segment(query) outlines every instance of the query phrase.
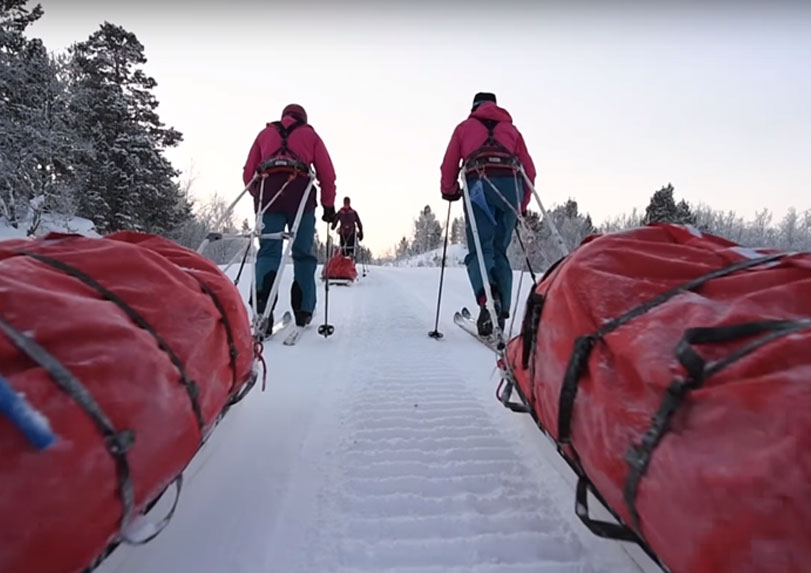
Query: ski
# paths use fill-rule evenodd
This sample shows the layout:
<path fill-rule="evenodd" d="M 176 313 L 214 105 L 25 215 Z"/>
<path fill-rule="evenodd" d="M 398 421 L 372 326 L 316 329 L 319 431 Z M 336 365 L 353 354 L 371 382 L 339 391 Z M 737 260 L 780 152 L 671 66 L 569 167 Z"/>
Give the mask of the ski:
<path fill-rule="evenodd" d="M 271 331 L 265 339 L 268 340 L 272 338 L 288 327 L 293 321 L 293 316 L 291 312 L 287 310 L 284 314 L 281 320 L 276 322 L 272 327 Z"/>
<path fill-rule="evenodd" d="M 288 327 L 292 323 L 293 319 L 292 313 L 286 312 L 280 321 L 274 323 L 268 331 L 264 325 L 266 324 L 264 319 L 261 320 L 259 326 L 254 327 L 254 335 L 255 339 L 265 342 L 269 340 Z"/>
<path fill-rule="evenodd" d="M 283 342 L 284 346 L 291 346 L 296 345 L 299 340 L 304 332 L 305 328 L 300 326 L 295 326 L 292 332 L 287 336 Z"/>
<path fill-rule="evenodd" d="M 456 312 L 454 316 L 454 321 L 457 325 L 484 345 L 495 352 L 500 352 L 505 346 L 495 334 L 488 337 L 482 337 L 478 332 L 478 328 L 475 320 L 467 308 L 463 307 L 461 310 Z"/>
<path fill-rule="evenodd" d="M 498 340 L 493 337 L 483 337 L 479 335 L 476 323 L 471 317 L 469 312 L 465 307 L 461 311 L 457 311 L 454 315 L 454 321 L 461 329 L 469 334 L 482 344 L 490 349 L 494 351 L 498 351 Z"/>

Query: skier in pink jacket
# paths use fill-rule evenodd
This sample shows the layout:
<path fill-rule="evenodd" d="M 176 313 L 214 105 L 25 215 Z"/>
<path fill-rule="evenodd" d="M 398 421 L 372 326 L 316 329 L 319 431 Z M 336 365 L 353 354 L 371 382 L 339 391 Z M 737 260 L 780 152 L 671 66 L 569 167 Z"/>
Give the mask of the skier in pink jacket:
<path fill-rule="evenodd" d="M 307 174 L 310 167 L 314 167 L 321 190 L 321 201 L 324 212 L 321 219 L 331 224 L 335 217 L 335 174 L 331 159 L 321 138 L 308 123 L 306 111 L 301 105 L 291 104 L 284 108 L 280 121 L 269 123 L 257 136 L 251 148 L 243 170 L 243 180 L 247 186 L 256 173 L 265 172 L 264 185 L 258 181 L 251 188 L 256 212 L 268 206 L 263 215 L 263 233 L 277 233 L 292 227 L 299 206 L 309 182 Z M 315 276 L 317 260 L 313 251 L 315 220 L 316 194 L 314 189 L 310 192 L 292 249 L 292 257 L 294 264 L 294 279 L 291 289 L 291 301 L 297 326 L 306 326 L 311 320 L 316 302 Z M 282 239 L 260 239 L 260 248 L 256 259 L 257 313 L 264 312 L 282 257 Z M 296 167 L 293 172 L 262 168 L 267 161 L 280 158 L 287 159 Z M 273 325 L 272 313 L 268 324 L 262 325 L 265 329 Z M 269 304 L 275 307 L 276 299 Z"/>
<path fill-rule="evenodd" d="M 489 336 L 493 330 L 492 318 L 485 305 L 487 296 L 492 295 L 501 328 L 508 317 L 511 302 L 512 272 L 507 253 L 519 213 L 525 214 L 531 195 L 531 190 L 516 171 L 515 161 L 519 161 L 533 185 L 536 173 L 534 164 L 520 132 L 513 124 L 509 113 L 497 105 L 496 96 L 490 93 L 481 92 L 475 95 L 470 116 L 458 125 L 453 133 L 441 166 L 441 192 L 444 199 L 454 202 L 463 196 L 458 182 L 460 163 L 466 168 L 463 175 L 466 179 L 490 285 L 489 294 L 483 285 L 467 210 L 465 212 L 467 241 L 469 252 L 465 260 L 470 282 L 480 308 L 477 325 L 480 336 Z"/>

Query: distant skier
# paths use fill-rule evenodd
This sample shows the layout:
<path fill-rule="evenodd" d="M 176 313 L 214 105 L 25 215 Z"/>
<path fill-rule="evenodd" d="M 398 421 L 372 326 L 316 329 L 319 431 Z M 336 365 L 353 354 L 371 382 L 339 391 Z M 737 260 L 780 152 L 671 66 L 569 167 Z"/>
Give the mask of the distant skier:
<path fill-rule="evenodd" d="M 260 205 L 260 182 L 256 183 L 251 190 L 257 212 L 273 200 L 263 215 L 263 233 L 278 233 L 293 225 L 297 211 L 308 184 L 307 168 L 314 166 L 321 191 L 321 201 L 324 211 L 321 219 L 331 224 L 335 218 L 335 173 L 330 156 L 321 138 L 307 122 L 307 113 L 301 105 L 291 104 L 284 108 L 280 121 L 270 123 L 259 133 L 250 150 L 243 172 L 243 180 L 247 186 L 259 168 L 270 159 L 285 158 L 293 160 L 299 166 L 293 173 L 269 170 L 265 181 Z M 307 202 L 292 249 L 292 257 L 294 264 L 294 279 L 291 289 L 291 302 L 297 326 L 306 326 L 311 321 L 316 302 L 316 290 L 315 275 L 317 263 L 313 248 L 315 228 L 316 193 L 313 189 Z M 257 292 L 256 311 L 260 314 L 264 312 L 282 257 L 282 239 L 261 239 L 256 262 L 256 276 Z M 259 327 L 268 332 L 273 323 L 271 311 L 271 321 Z M 275 308 L 277 300 L 273 300 L 271 310 Z M 273 199 L 284 186 L 282 193 L 274 200 Z"/>
<path fill-rule="evenodd" d="M 339 233 L 341 252 L 354 260 L 355 256 L 356 242 L 363 241 L 363 228 L 362 223 L 358 214 L 351 206 L 350 197 L 345 197 L 343 201 L 343 206 L 337 213 L 336 219 L 332 223 L 333 231 L 339 223 Z"/>
<path fill-rule="evenodd" d="M 512 118 L 506 110 L 497 106 L 495 94 L 482 92 L 475 95 L 470 116 L 456 127 L 446 151 L 441 167 L 441 192 L 444 199 L 454 202 L 463 196 L 458 180 L 461 161 L 466 168 L 463 175 L 466 179 L 471 198 L 491 292 L 501 328 L 509 315 L 512 285 L 512 271 L 507 255 L 518 213 L 525 214 L 531 192 L 523 183 L 520 176 L 503 160 L 514 158 L 520 161 L 533 185 L 536 174 L 534 164 L 528 152 L 522 135 L 512 123 Z M 489 336 L 493 330 L 492 318 L 485 305 L 487 294 L 483 285 L 467 210 L 465 211 L 467 244 L 470 250 L 465 260 L 470 282 L 480 308 L 477 326 L 480 335 Z M 492 187 L 484 178 L 492 182 Z"/>

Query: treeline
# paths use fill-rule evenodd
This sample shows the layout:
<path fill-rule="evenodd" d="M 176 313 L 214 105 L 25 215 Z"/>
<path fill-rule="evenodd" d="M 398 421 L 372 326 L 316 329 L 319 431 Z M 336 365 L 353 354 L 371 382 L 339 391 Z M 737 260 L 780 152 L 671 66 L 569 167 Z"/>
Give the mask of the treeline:
<path fill-rule="evenodd" d="M 179 174 L 165 157 L 165 151 L 181 143 L 182 133 L 162 123 L 157 112 L 158 102 L 154 95 L 155 80 L 144 73 L 144 47 L 133 33 L 106 21 L 86 40 L 73 44 L 64 55 L 51 55 L 40 39 L 26 37 L 25 30 L 44 15 L 40 4 L 28 9 L 26 0 L 6 0 L 0 4 L 0 196 L 0 215 L 7 224 L 35 235 L 43 213 L 78 214 L 93 221 L 99 233 L 133 229 L 170 236 L 192 219 L 192 203 L 176 179 Z"/>
<path fill-rule="evenodd" d="M 718 210 L 702 204 L 695 206 L 689 205 L 683 200 L 676 203 L 674 195 L 675 189 L 671 183 L 654 193 L 644 212 L 634 210 L 629 214 L 609 220 L 599 229 L 604 232 L 624 229 L 652 222 L 667 222 L 691 224 L 702 231 L 718 235 L 747 247 L 765 247 L 791 251 L 811 251 L 811 208 L 799 213 L 795 208 L 790 208 L 782 219 L 776 221 L 772 212 L 767 208 L 758 211 L 752 220 L 747 220 L 731 210 L 726 211 Z"/>
<path fill-rule="evenodd" d="M 666 222 L 692 225 L 701 231 L 721 236 L 747 247 L 767 247 L 791 251 L 811 251 L 811 208 L 801 213 L 792 207 L 780 221 L 774 221 L 771 211 L 765 208 L 757 213 L 753 220 L 747 220 L 732 211 L 721 211 L 702 204 L 694 206 L 683 200 L 676 201 L 675 189 L 671 183 L 653 193 L 645 210 L 634 209 L 631 213 L 610 219 L 596 227 L 587 212 L 582 212 L 577 201 L 571 199 L 548 210 L 568 250 L 575 249 L 589 234 L 612 232 L 657 222 Z M 524 268 L 528 262 L 536 270 L 544 269 L 562 255 L 547 222 L 543 220 L 538 212 L 530 210 L 523 226 L 517 226 L 508 254 L 515 269 Z M 427 252 L 441 247 L 444 234 L 443 226 L 427 205 L 415 220 L 410 237 L 404 236 L 383 259 L 397 260 Z M 452 219 L 449 238 L 451 243 L 467 246 L 464 217 Z"/>
<path fill-rule="evenodd" d="M 442 224 L 433 212 L 430 206 L 425 206 L 414 221 L 412 230 L 409 236 L 404 236 L 379 260 L 384 261 L 400 260 L 439 249 L 443 246 L 445 232 Z M 508 253 L 513 264 L 517 269 L 525 257 L 521 247 L 522 243 L 534 263 L 545 261 L 550 257 L 557 258 L 549 252 L 552 245 L 550 232 L 538 213 L 530 210 L 526 218 L 526 229 L 519 229 L 521 240 L 514 240 Z M 571 248 L 577 244 L 594 229 L 589 216 L 579 214 L 577 201 L 570 200 L 565 204 L 555 208 L 550 212 L 566 242 Z M 451 221 L 449 240 L 451 244 L 467 246 L 467 241 L 464 216 L 458 216 Z"/>

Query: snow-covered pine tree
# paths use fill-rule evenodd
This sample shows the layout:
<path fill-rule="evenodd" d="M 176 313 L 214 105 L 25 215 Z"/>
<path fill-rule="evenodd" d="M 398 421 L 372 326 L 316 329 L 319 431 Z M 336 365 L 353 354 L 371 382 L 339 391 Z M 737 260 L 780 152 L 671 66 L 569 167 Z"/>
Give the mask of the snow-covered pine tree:
<path fill-rule="evenodd" d="M 466 227 L 464 217 L 460 216 L 453 219 L 451 226 L 451 243 L 467 246 Z"/>
<path fill-rule="evenodd" d="M 406 237 L 402 237 L 400 241 L 396 246 L 395 251 L 395 259 L 401 259 L 409 255 L 411 251 L 411 245 Z"/>
<path fill-rule="evenodd" d="M 442 227 L 430 207 L 427 204 L 420 213 L 419 217 L 415 220 L 412 247 L 413 254 L 420 254 L 438 248 L 442 244 L 443 231 Z"/>
<path fill-rule="evenodd" d="M 694 225 L 696 222 L 696 217 L 689 205 L 684 199 L 681 199 L 676 206 L 676 220 L 673 222 L 686 225 Z"/>
<path fill-rule="evenodd" d="M 60 62 L 51 57 L 39 39 L 30 39 L 25 36 L 26 29 L 43 15 L 42 7 L 38 5 L 29 10 L 25 6 L 27 0 L 2 0 L 0 4 L 0 100 L 3 104 L 0 108 L 0 214 L 15 228 L 24 223 L 29 234 L 36 233 L 43 212 L 55 210 L 68 214 L 72 211 L 71 191 L 73 171 L 69 162 L 70 150 L 80 147 L 66 119 L 67 94 L 65 85 L 59 76 Z"/>
<path fill-rule="evenodd" d="M 778 233 L 777 240 L 781 248 L 790 249 L 796 248 L 800 240 L 798 233 L 798 226 L 799 218 L 795 208 L 791 207 L 788 211 L 780 223 L 778 229 Z"/>
<path fill-rule="evenodd" d="M 533 211 L 529 211 L 525 220 L 529 232 L 519 229 L 529 260 L 535 270 L 543 270 L 563 255 L 553 237 L 551 229 L 546 221 L 542 220 L 539 214 Z M 570 199 L 564 204 L 555 207 L 547 212 L 554 222 L 563 239 L 564 243 L 569 251 L 575 249 L 587 236 L 595 231 L 589 214 L 580 214 L 576 200 Z M 526 266 L 525 256 L 521 248 L 521 242 L 514 236 L 507 254 L 514 268 L 522 268 Z"/>
<path fill-rule="evenodd" d="M 157 113 L 158 101 L 152 93 L 157 83 L 139 67 L 146 63 L 144 48 L 135 35 L 121 27 L 106 22 L 86 40 L 71 47 L 71 80 L 72 88 L 71 115 L 76 132 L 92 143 L 92 152 L 76 156 L 80 208 L 83 214 L 93 220 L 101 231 L 135 229 L 165 234 L 191 217 L 191 205 L 174 180 L 178 173 L 164 155 L 166 149 L 176 146 L 183 138 L 178 131 L 163 125 Z"/>
<path fill-rule="evenodd" d="M 356 248 L 356 259 L 359 263 L 372 264 L 375 260 L 373 255 L 370 249 L 359 243 Z"/>
<path fill-rule="evenodd" d="M 695 216 L 692 212 L 689 205 L 682 199 L 677 205 L 674 198 L 674 187 L 671 183 L 655 192 L 652 196 L 649 204 L 646 209 L 645 217 L 643 222 L 646 224 L 651 223 L 663 222 L 679 224 L 694 224 L 696 221 Z"/>
<path fill-rule="evenodd" d="M 677 216 L 677 207 L 673 195 L 674 189 L 671 183 L 654 192 L 646 209 L 644 223 L 669 222 L 673 221 Z"/>
<path fill-rule="evenodd" d="M 513 269 L 526 269 L 527 258 L 533 269 L 537 271 L 546 268 L 555 259 L 550 255 L 544 252 L 545 234 L 544 226 L 538 213 L 530 210 L 525 217 L 525 229 L 519 226 L 518 230 L 526 253 L 521 249 L 521 242 L 517 239 L 514 230 L 507 256 Z"/>

